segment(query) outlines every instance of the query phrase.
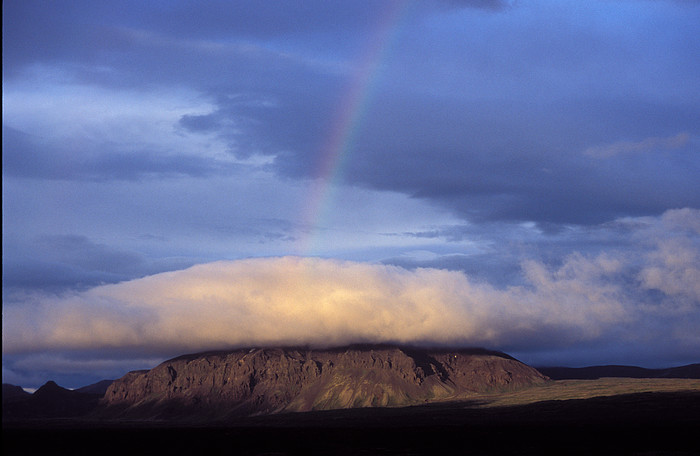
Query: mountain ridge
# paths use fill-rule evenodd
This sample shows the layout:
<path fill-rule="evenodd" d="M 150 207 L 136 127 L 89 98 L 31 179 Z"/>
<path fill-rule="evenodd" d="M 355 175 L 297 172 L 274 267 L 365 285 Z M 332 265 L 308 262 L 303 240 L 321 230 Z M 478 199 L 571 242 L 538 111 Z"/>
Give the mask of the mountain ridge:
<path fill-rule="evenodd" d="M 48 381 L 32 394 L 23 395 L 7 401 L 3 400 L 3 407 L 2 414 L 3 420 L 32 419 L 41 418 L 45 419 L 62 418 L 70 418 L 84 416 L 91 412 L 98 406 L 101 395 L 70 390 L 60 386 L 53 381 Z M 5 384 L 2 391 L 5 392 Z"/>
<path fill-rule="evenodd" d="M 546 366 L 538 366 L 537 370 L 554 380 L 577 379 L 588 379 L 592 380 L 607 377 L 646 378 L 681 378 L 696 379 L 700 378 L 700 363 L 695 363 L 691 364 L 667 368 L 660 368 L 654 369 L 628 365 L 600 365 L 580 367 Z"/>
<path fill-rule="evenodd" d="M 131 371 L 118 380 L 105 380 L 73 390 L 64 389 L 50 380 L 32 395 L 16 385 L 3 384 L 3 419 L 65 418 L 83 416 L 90 419 L 152 418 L 167 419 L 190 414 L 200 420 L 312 410 L 323 410 L 362 407 L 387 407 L 428 404 L 448 400 L 468 400 L 472 394 L 507 392 L 524 386 L 539 385 L 545 377 L 555 380 L 615 377 L 669 379 L 675 378 L 700 379 L 700 363 L 662 369 L 652 369 L 621 365 L 590 366 L 582 368 L 526 366 L 506 353 L 482 348 L 447 347 L 420 347 L 390 344 L 354 344 L 348 346 L 324 348 L 294 347 L 256 347 L 185 354 L 169 359 L 149 370 Z M 248 365 L 243 384 L 239 384 L 238 396 L 215 387 L 215 371 L 225 364 L 222 360 L 233 353 L 238 353 L 243 366 L 253 358 L 258 360 Z M 121 389 L 130 393 L 132 402 L 104 400 L 104 395 L 115 384 L 128 385 L 134 378 L 147 381 Z M 471 359 L 472 364 L 450 362 L 450 356 L 459 356 L 462 361 Z M 182 366 L 193 363 L 199 364 L 200 371 L 190 371 Z M 208 389 L 196 384 L 206 378 L 209 383 Z M 176 394 L 167 392 L 168 387 L 182 389 Z M 314 353 L 325 353 L 325 359 L 318 359 Z M 299 374 L 306 362 L 306 376 Z M 510 371 L 503 366 L 519 366 Z M 218 359 L 218 368 L 210 362 Z M 335 373 L 330 367 L 335 359 Z"/>
<path fill-rule="evenodd" d="M 323 349 L 298 347 L 252 348 L 198 353 L 180 356 L 166 361 L 146 372 L 132 372 L 113 382 L 101 402 L 105 415 L 125 417 L 156 417 L 171 416 L 177 412 L 190 416 L 200 414 L 219 417 L 364 407 L 406 406 L 444 400 L 496 389 L 511 389 L 547 382 L 547 377 L 505 353 L 477 348 L 422 348 L 410 346 L 365 344 Z"/>

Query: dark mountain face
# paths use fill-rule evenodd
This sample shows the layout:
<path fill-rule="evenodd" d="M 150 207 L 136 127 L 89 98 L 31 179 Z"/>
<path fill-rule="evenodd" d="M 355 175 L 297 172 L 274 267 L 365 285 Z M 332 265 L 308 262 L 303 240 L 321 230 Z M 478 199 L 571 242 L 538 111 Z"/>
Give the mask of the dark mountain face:
<path fill-rule="evenodd" d="M 136 418 L 145 417 L 167 418 L 200 416 L 204 418 L 215 418 L 284 412 L 409 405 L 467 397 L 472 394 L 493 390 L 505 390 L 547 382 L 547 378 L 536 370 L 502 353 L 467 349 L 448 350 L 382 346 L 356 346 L 338 349 L 316 350 L 298 348 L 250 349 L 182 356 L 165 362 L 149 371 L 132 372 L 112 383 L 101 402 L 104 416 Z"/>
<path fill-rule="evenodd" d="M 3 405 L 9 403 L 28 398 L 31 394 L 25 391 L 19 386 L 8 384 L 2 383 L 2 401 Z"/>
<path fill-rule="evenodd" d="M 62 388 L 53 381 L 49 381 L 40 388 L 33 394 L 24 396 L 8 403 L 3 400 L 3 420 L 53 418 L 68 418 L 83 416 L 92 411 L 97 407 L 100 398 L 99 394 L 87 394 Z"/>
<path fill-rule="evenodd" d="M 100 396 L 103 396 L 113 381 L 114 380 L 102 380 L 102 381 L 76 389 L 75 391 L 82 393 L 92 394 L 96 394 Z"/>

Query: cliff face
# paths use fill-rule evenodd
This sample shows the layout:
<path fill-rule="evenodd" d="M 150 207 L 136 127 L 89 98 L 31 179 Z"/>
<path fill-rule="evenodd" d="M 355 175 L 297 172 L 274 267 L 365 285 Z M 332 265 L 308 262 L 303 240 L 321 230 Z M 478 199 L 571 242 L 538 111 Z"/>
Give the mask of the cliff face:
<path fill-rule="evenodd" d="M 545 382 L 547 378 L 534 369 L 504 354 L 482 350 L 433 350 L 386 346 L 358 347 L 324 350 L 298 349 L 251 349 L 182 356 L 165 362 L 149 371 L 132 372 L 113 382 L 102 400 L 103 410 L 114 415 L 128 417 L 168 417 L 192 413 L 214 417 L 283 412 L 381 406 L 403 406 L 451 398 L 489 390 L 514 388 Z"/>

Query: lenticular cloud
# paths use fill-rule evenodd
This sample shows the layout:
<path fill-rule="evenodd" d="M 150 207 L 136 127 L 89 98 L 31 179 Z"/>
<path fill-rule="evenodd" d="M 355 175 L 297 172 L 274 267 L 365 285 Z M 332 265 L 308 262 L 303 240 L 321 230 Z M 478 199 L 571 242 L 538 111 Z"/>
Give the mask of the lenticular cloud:
<path fill-rule="evenodd" d="M 35 304 L 35 312 L 24 322 L 19 314 L 10 316 L 22 326 L 32 326 L 35 330 L 8 335 L 5 349 L 17 350 L 21 347 L 59 347 L 67 348 L 145 346 L 179 346 L 186 350 L 241 345 L 280 344 L 330 345 L 357 341 L 430 341 L 447 343 L 468 340 L 489 340 L 501 333 L 493 318 L 510 319 L 505 303 L 493 303 L 492 288 L 472 284 L 462 273 L 430 269 L 408 270 L 392 266 L 298 257 L 284 257 L 210 263 L 113 285 L 102 286 L 73 296 Z"/>
<path fill-rule="evenodd" d="M 462 273 L 433 269 L 408 270 L 393 266 L 311 258 L 283 257 L 211 263 L 113 285 L 106 285 L 69 297 L 36 303 L 30 316 L 8 315 L 15 323 L 4 338 L 6 350 L 61 348 L 71 349 L 132 346 L 171 347 L 193 350 L 242 345 L 287 344 L 306 344 L 324 346 L 354 342 L 398 342 L 497 344 L 536 333 L 544 326 L 551 328 L 576 327 L 575 333 L 597 332 L 603 324 L 620 318 L 623 311 L 605 291 L 597 291 L 595 296 L 580 295 L 570 302 L 558 302 L 556 308 L 544 303 L 532 293 L 544 293 L 549 304 L 570 291 L 570 286 L 552 283 L 535 264 L 528 266 L 528 273 L 541 284 L 541 290 L 512 289 L 502 292 L 488 285 L 475 283 Z M 31 331 L 17 331 L 21 327 L 32 327 Z M 576 307 L 587 303 L 588 310 Z"/>
<path fill-rule="evenodd" d="M 123 283 L 102 286 L 68 296 L 28 300 L 20 305 L 6 305 L 3 318 L 3 353 L 25 353 L 50 350 L 137 349 L 159 353 L 273 344 L 327 346 L 358 342 L 386 342 L 485 346 L 503 349 L 524 349 L 540 347 L 561 347 L 584 341 L 625 339 L 629 341 L 651 337 L 677 338 L 680 345 L 700 345 L 693 327 L 700 322 L 700 250 L 698 246 L 700 211 L 685 210 L 667 212 L 662 218 L 643 220 L 645 228 L 634 233 L 635 249 L 589 256 L 572 254 L 555 269 L 533 260 L 522 261 L 523 285 L 502 289 L 472 279 L 462 272 L 433 269 L 406 269 L 388 265 L 302 257 L 261 258 L 201 264 L 184 270 L 162 273 Z"/>

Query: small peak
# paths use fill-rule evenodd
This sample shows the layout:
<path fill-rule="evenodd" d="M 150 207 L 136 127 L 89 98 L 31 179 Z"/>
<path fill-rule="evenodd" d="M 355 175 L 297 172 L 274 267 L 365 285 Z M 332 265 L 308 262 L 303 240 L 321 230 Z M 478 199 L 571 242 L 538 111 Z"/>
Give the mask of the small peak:
<path fill-rule="evenodd" d="M 56 383 L 53 380 L 48 381 L 33 394 L 43 395 L 41 394 L 60 392 L 71 391 L 67 389 L 60 386 Z"/>

